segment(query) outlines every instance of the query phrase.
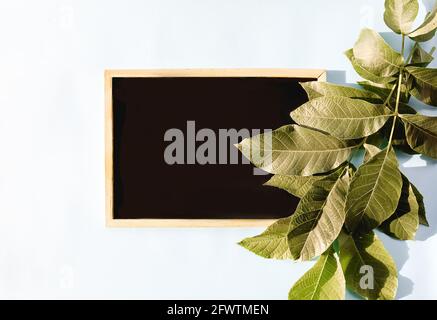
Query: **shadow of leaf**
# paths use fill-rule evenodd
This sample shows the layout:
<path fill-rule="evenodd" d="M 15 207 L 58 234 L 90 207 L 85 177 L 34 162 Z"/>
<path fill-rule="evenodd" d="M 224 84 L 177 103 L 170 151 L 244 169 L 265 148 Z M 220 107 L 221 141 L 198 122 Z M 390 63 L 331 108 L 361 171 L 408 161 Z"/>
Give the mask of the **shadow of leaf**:
<path fill-rule="evenodd" d="M 346 80 L 346 72 L 342 70 L 328 70 L 327 73 L 327 81 L 331 83 L 341 84 L 345 84 Z"/>
<path fill-rule="evenodd" d="M 402 298 L 404 298 L 411 294 L 413 292 L 414 284 L 411 279 L 399 274 L 398 277 L 398 284 L 397 299 Z"/>

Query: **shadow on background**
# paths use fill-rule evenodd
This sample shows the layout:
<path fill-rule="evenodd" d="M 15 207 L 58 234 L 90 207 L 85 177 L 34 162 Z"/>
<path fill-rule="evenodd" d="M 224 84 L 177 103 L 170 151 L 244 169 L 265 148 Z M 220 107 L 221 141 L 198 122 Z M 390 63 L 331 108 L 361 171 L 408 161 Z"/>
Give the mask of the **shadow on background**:
<path fill-rule="evenodd" d="M 404 173 L 420 191 L 423 195 L 425 208 L 427 217 L 429 223 L 429 227 L 424 226 L 420 226 L 415 240 L 424 241 L 437 234 L 437 215 L 435 214 L 437 211 L 437 203 L 435 200 L 435 186 L 437 179 L 437 161 L 421 155 L 419 156 L 412 156 L 402 155 L 400 158 L 400 162 Z M 405 167 L 407 162 L 403 159 L 408 159 L 412 164 L 410 167 Z M 418 162 L 417 166 L 414 165 L 415 161 L 412 161 L 412 158 Z"/>
<path fill-rule="evenodd" d="M 398 272 L 398 288 L 396 297 L 397 299 L 405 297 L 411 294 L 413 290 L 414 285 L 412 280 L 400 274 L 399 272 L 405 264 L 409 257 L 409 249 L 406 241 L 397 240 L 387 236 L 381 232 L 377 232 L 387 250 L 392 256 L 395 262 Z"/>
<path fill-rule="evenodd" d="M 327 73 L 327 81 L 332 83 L 341 84 L 345 84 L 346 80 L 346 72 L 341 70 L 328 70 Z"/>

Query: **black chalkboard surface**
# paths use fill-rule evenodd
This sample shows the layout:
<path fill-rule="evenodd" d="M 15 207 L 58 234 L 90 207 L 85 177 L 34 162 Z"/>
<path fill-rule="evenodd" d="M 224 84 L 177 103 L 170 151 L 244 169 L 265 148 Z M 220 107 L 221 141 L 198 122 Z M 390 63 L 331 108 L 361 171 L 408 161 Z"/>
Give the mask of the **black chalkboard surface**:
<path fill-rule="evenodd" d="M 297 70 L 264 70 L 245 72 L 216 70 L 212 73 L 190 71 L 185 75 L 167 70 L 162 76 L 151 71 L 135 72 L 122 72 L 110 71 L 106 73 L 107 89 L 107 140 L 106 147 L 107 205 L 109 225 L 115 225 L 119 222 L 130 222 L 121 225 L 167 226 L 190 225 L 233 225 L 233 221 L 240 225 L 260 225 L 263 221 L 291 215 L 298 200 L 285 191 L 263 185 L 271 176 L 257 173 L 251 164 L 245 163 L 238 152 L 238 163 L 232 163 L 231 155 L 233 146 L 228 136 L 221 134 L 230 129 L 251 134 L 268 129 L 274 129 L 291 122 L 289 112 L 308 100 L 299 82 L 318 80 L 323 75 L 323 71 L 302 71 L 302 77 Z M 174 148 L 177 138 L 179 145 Z"/>

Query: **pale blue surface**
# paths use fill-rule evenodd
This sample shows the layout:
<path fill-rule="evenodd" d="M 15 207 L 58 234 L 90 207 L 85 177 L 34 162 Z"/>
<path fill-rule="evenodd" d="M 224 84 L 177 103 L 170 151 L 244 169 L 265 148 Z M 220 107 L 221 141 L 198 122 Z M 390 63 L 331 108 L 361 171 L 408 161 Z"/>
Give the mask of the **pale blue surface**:
<path fill-rule="evenodd" d="M 0 134 L 1 138 L 0 178 L 0 298 L 236 298 L 285 299 L 290 287 L 312 264 L 264 260 L 237 246 L 236 242 L 245 237 L 259 233 L 263 229 L 105 229 L 104 224 L 104 183 L 103 70 L 107 68 L 240 68 L 244 67 L 323 68 L 330 70 L 330 81 L 351 83 L 358 79 L 342 52 L 353 45 L 361 27 L 370 26 L 381 32 L 389 31 L 382 20 L 383 0 L 307 0 L 303 1 L 221 0 L 147 1 L 47 0 L 33 1 L 5 0 L 0 2 L 0 111 Z M 431 228 L 420 228 L 417 242 L 398 242 L 382 237 L 398 264 L 401 273 L 399 298 L 437 298 L 437 202 L 436 195 L 437 165 L 435 161 L 402 157 L 403 170 L 424 194 Z M 427 114 L 437 114 L 435 110 L 425 109 Z M 384 34 L 391 41 L 399 40 Z M 433 1 L 425 1 L 430 8 Z M 425 13 L 422 5 L 420 17 Z"/>

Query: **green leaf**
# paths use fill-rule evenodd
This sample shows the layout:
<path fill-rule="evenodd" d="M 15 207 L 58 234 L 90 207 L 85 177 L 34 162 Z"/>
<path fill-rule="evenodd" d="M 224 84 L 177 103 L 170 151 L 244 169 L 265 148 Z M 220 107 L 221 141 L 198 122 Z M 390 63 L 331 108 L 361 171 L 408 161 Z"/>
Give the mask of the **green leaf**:
<path fill-rule="evenodd" d="M 407 142 L 404 123 L 398 119 L 397 119 L 394 130 L 392 144 L 404 152 L 410 154 L 416 154 L 416 152 L 410 148 Z M 390 136 L 393 123 L 393 117 L 387 121 L 387 122 L 381 131 L 388 140 Z M 405 114 L 416 114 L 417 112 L 411 107 L 405 104 L 400 103 L 399 106 L 399 112 Z"/>
<path fill-rule="evenodd" d="M 383 77 L 376 74 L 375 74 L 373 69 L 370 69 L 365 65 L 356 59 L 353 53 L 353 49 L 350 49 L 345 52 L 346 57 L 348 58 L 356 72 L 362 77 L 375 83 L 380 83 L 382 84 L 390 82 L 397 80 L 396 79 L 395 77 Z"/>
<path fill-rule="evenodd" d="M 289 300 L 344 300 L 345 296 L 345 279 L 339 262 L 334 253 L 334 249 L 330 248 L 318 259 L 317 263 L 296 282 L 289 293 Z"/>
<path fill-rule="evenodd" d="M 350 87 L 337 85 L 325 82 L 317 81 L 307 82 L 301 83 L 301 85 L 307 93 L 309 100 L 325 96 L 328 97 L 337 96 L 348 97 L 354 99 L 360 99 L 365 100 L 369 102 L 376 103 L 380 102 L 379 96 L 374 93 Z"/>
<path fill-rule="evenodd" d="M 403 184 L 402 186 L 401 197 L 403 196 L 404 188 L 404 180 L 408 181 L 409 184 L 412 189 L 418 205 L 418 212 L 419 224 L 426 225 L 424 226 L 429 226 L 426 216 L 426 213 L 422 195 L 419 191 L 408 179 L 402 172 L 401 174 Z M 374 145 L 365 143 L 364 146 L 365 149 L 364 162 L 366 162 L 376 154 L 382 150 Z M 399 203 L 398 205 L 397 211 L 399 208 Z"/>
<path fill-rule="evenodd" d="M 368 234 L 352 236 L 342 233 L 340 237 L 340 261 L 345 277 L 347 287 L 364 298 L 374 300 L 391 300 L 395 298 L 398 284 L 396 266 L 392 258 L 385 248 L 383 244 L 372 231 Z M 370 277 L 373 270 L 373 282 Z"/>
<path fill-rule="evenodd" d="M 414 240 L 419 224 L 419 205 L 413 189 L 410 183 L 406 177 L 402 176 L 403 185 L 399 202 L 397 208 L 392 216 L 382 223 L 380 229 L 392 237 L 402 240 Z"/>
<path fill-rule="evenodd" d="M 414 78 L 413 88 L 411 92 L 413 96 L 425 103 L 433 106 L 437 106 L 437 69 L 424 68 L 420 67 L 409 66 L 405 68 Z"/>
<path fill-rule="evenodd" d="M 378 147 L 372 144 L 364 143 L 365 154 L 364 155 L 364 162 L 367 162 L 373 157 L 381 151 L 382 150 Z"/>
<path fill-rule="evenodd" d="M 417 16 L 419 8 L 418 0 L 386 0 L 385 3 L 384 21 L 393 31 L 399 34 L 406 34 L 410 32 L 413 23 Z"/>
<path fill-rule="evenodd" d="M 321 254 L 329 248 L 340 232 L 344 223 L 345 215 L 345 202 L 346 194 L 349 182 L 349 175 L 347 170 L 342 170 L 347 173 L 336 181 L 324 179 L 314 183 L 311 189 L 301 200 L 295 212 L 291 217 L 289 234 L 288 235 L 288 242 L 293 259 L 309 260 Z"/>
<path fill-rule="evenodd" d="M 294 121 L 301 125 L 318 129 L 338 138 L 343 139 L 356 139 L 368 136 L 378 131 L 390 117 L 392 113 L 389 109 L 369 103 L 363 100 L 352 99 L 345 97 L 334 96 L 332 97 L 320 97 L 309 101 L 298 108 L 291 112 L 291 116 Z"/>
<path fill-rule="evenodd" d="M 277 174 L 270 178 L 264 185 L 269 186 L 276 187 L 284 190 L 295 196 L 300 198 L 304 196 L 311 188 L 314 182 L 320 180 L 324 178 L 322 175 L 318 176 L 298 176 L 294 175 L 290 176 L 284 175 L 279 175 Z"/>
<path fill-rule="evenodd" d="M 349 177 L 351 177 L 355 174 L 356 170 L 356 168 L 352 163 L 348 163 L 348 168 L 349 166 L 348 171 Z"/>
<path fill-rule="evenodd" d="M 402 183 L 401 175 L 399 171 L 397 159 L 393 149 L 388 150 L 384 149 L 378 153 L 365 163 L 359 167 L 356 173 L 351 180 L 346 202 L 346 225 L 349 231 L 354 232 L 358 229 L 362 232 L 367 232 L 378 226 L 394 213 L 398 203 L 401 191 Z"/>
<path fill-rule="evenodd" d="M 426 213 L 422 194 L 420 192 L 408 179 L 405 175 L 401 173 L 403 184 L 401 193 L 401 197 L 403 196 L 404 188 L 404 180 L 408 181 L 409 184 L 412 189 L 418 205 L 418 210 L 419 224 L 429 226 L 429 224 L 426 217 Z M 364 145 L 365 153 L 364 158 L 364 162 L 366 162 L 376 154 L 382 150 L 374 145 L 365 143 Z M 397 211 L 399 208 L 399 203 L 398 205 Z"/>
<path fill-rule="evenodd" d="M 414 154 L 414 150 L 412 153 L 407 143 L 406 138 L 405 132 L 405 128 L 402 122 L 398 120 L 395 124 L 395 127 L 392 140 L 392 145 L 397 147 L 398 148 L 402 149 L 402 151 L 406 152 L 409 154 Z M 393 124 L 394 123 L 391 119 L 384 128 L 383 132 L 384 132 L 387 139 L 389 139 L 391 128 Z"/>
<path fill-rule="evenodd" d="M 263 233 L 257 236 L 244 239 L 239 243 L 241 246 L 254 253 L 265 258 L 276 259 L 290 259 L 291 255 L 289 251 L 287 236 L 288 231 L 291 217 L 287 217 L 278 220 L 267 228 Z"/>
<path fill-rule="evenodd" d="M 363 162 L 366 162 L 382 150 L 381 147 L 386 145 L 386 141 L 380 131 L 366 138 L 364 144 L 363 142 L 364 152 Z"/>
<path fill-rule="evenodd" d="M 336 181 L 343 170 L 345 166 L 340 166 L 340 167 L 331 172 L 323 174 L 310 176 L 282 175 L 277 174 L 270 178 L 264 185 L 267 186 L 276 187 L 284 190 L 297 197 L 302 198 L 312 187 L 315 182 L 323 179 Z"/>
<path fill-rule="evenodd" d="M 422 195 L 418 189 L 410 182 L 412 188 L 417 200 L 419 208 L 418 215 L 419 213 L 419 224 L 426 226 L 429 226 L 429 224 L 426 217 L 426 213 L 423 196 Z"/>
<path fill-rule="evenodd" d="M 357 63 L 373 75 L 384 78 L 390 78 L 399 73 L 399 70 L 404 61 L 402 56 L 391 48 L 378 33 L 370 29 L 363 29 L 358 39 L 353 48 L 353 55 Z M 373 82 L 379 82 L 378 80 Z M 372 81 L 372 79 L 367 79 Z"/>
<path fill-rule="evenodd" d="M 426 17 L 424 22 L 415 30 L 407 35 L 413 40 L 419 42 L 424 42 L 430 40 L 434 37 L 436 31 L 437 25 L 437 4 L 436 4 L 433 10 Z"/>
<path fill-rule="evenodd" d="M 372 92 L 376 94 L 384 101 L 387 99 L 395 84 L 391 83 L 377 83 L 366 81 L 359 81 L 358 84 L 359 84 L 366 90 Z M 401 92 L 400 101 L 405 103 L 408 102 L 408 101 L 410 97 L 407 88 L 404 83 L 401 86 Z M 394 106 L 396 98 L 395 95 L 396 94 L 392 94 L 392 96 L 390 101 Z"/>
<path fill-rule="evenodd" d="M 352 141 L 346 142 L 320 132 L 294 125 L 286 125 L 274 131 L 255 136 L 244 140 L 237 146 L 244 155 L 247 158 L 256 166 L 270 173 L 286 175 L 301 175 L 306 176 L 329 171 L 337 167 L 349 158 L 352 150 L 358 146 Z"/>
<path fill-rule="evenodd" d="M 437 47 L 433 47 L 429 53 L 424 50 L 417 42 L 413 48 L 413 52 L 410 65 L 416 66 L 419 67 L 427 67 L 434 59 L 433 54 L 436 48 Z"/>
<path fill-rule="evenodd" d="M 407 141 L 410 147 L 414 150 L 420 153 L 428 156 L 433 158 L 437 158 L 437 117 L 430 117 L 422 115 L 416 114 L 415 115 L 401 114 L 400 116 L 405 126 L 406 135 Z"/>
<path fill-rule="evenodd" d="M 394 85 L 392 84 L 384 84 L 376 83 L 369 81 L 358 81 L 358 84 L 363 87 L 366 91 L 369 91 L 374 93 L 378 95 L 380 99 L 380 101 L 384 101 L 390 94 L 391 90 L 392 89 Z"/>

